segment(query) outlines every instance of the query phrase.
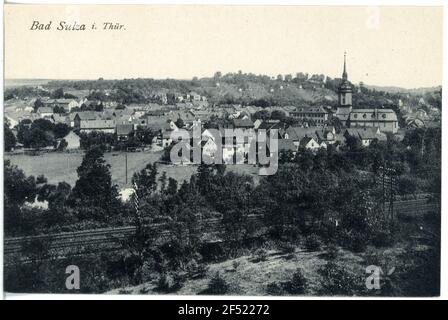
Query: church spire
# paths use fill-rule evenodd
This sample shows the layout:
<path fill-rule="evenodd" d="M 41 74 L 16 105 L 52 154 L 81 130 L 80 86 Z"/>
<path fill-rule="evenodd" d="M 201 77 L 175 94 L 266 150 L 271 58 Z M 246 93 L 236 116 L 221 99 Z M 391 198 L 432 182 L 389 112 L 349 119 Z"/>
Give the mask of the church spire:
<path fill-rule="evenodd" d="M 349 80 L 348 79 L 348 77 L 346 69 L 346 52 L 344 52 L 344 64 L 342 78 L 345 81 Z"/>

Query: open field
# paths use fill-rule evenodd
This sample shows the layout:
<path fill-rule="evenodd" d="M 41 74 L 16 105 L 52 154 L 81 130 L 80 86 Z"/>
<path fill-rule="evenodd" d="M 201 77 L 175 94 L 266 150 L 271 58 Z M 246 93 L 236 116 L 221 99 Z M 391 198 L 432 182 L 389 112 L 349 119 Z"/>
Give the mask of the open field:
<path fill-rule="evenodd" d="M 5 160 L 10 159 L 12 164 L 16 165 L 28 175 L 43 175 L 48 179 L 48 183 L 56 184 L 63 181 L 67 182 L 73 187 L 77 179 L 77 174 L 76 169 L 80 166 L 83 156 L 83 152 L 71 153 L 44 153 L 39 155 L 33 156 L 21 154 L 5 154 Z M 112 181 L 121 188 L 129 187 L 133 173 L 142 169 L 149 163 L 153 163 L 159 160 L 163 151 L 156 152 L 152 151 L 146 151 L 144 152 L 130 152 L 127 154 L 128 178 L 128 182 L 126 186 L 125 154 L 121 152 L 117 152 L 105 153 L 104 158 L 111 167 Z M 197 171 L 197 165 L 187 165 L 183 166 L 162 164 L 157 165 L 159 176 L 165 171 L 168 178 L 171 177 L 177 180 L 179 185 L 184 181 L 190 179 L 191 175 Z M 258 183 L 258 168 L 251 165 L 228 165 L 226 170 L 244 174 L 250 174 Z"/>
<path fill-rule="evenodd" d="M 43 175 L 47 178 L 49 183 L 55 184 L 62 181 L 69 183 L 73 187 L 77 179 L 77 174 L 76 170 L 81 164 L 83 156 L 83 152 L 75 153 L 58 153 L 45 153 L 37 156 L 23 155 L 11 155 L 5 154 L 5 159 L 11 160 L 11 163 L 16 165 L 28 175 Z M 120 152 L 105 153 L 104 158 L 111 167 L 112 181 L 121 188 L 125 186 L 126 178 L 125 154 Z M 158 160 L 161 156 L 161 152 L 134 152 L 127 154 L 128 170 L 128 185 L 130 185 L 130 181 L 134 172 L 143 169 L 147 164 Z"/>

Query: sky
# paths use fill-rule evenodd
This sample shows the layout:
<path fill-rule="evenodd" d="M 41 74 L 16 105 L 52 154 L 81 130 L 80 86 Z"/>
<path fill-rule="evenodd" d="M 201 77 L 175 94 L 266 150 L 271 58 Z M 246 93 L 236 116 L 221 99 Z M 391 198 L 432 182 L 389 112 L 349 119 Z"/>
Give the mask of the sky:
<path fill-rule="evenodd" d="M 323 74 L 333 77 L 341 77 L 344 51 L 347 51 L 347 68 L 349 79 L 354 83 L 362 82 L 373 85 L 413 88 L 442 85 L 442 37 L 443 19 L 441 7 L 407 7 L 251 6 L 62 6 L 5 5 L 5 79 L 76 79 L 169 78 L 190 79 L 194 77 L 210 77 L 217 71 L 224 73 L 241 71 L 274 76 L 302 72 Z M 85 24 L 86 31 L 56 30 L 60 22 Z M 30 30 L 35 20 L 44 25 L 51 21 L 51 30 Z M 104 21 L 124 25 L 120 30 L 102 30 Z M 96 29 L 91 29 L 94 22 Z"/>

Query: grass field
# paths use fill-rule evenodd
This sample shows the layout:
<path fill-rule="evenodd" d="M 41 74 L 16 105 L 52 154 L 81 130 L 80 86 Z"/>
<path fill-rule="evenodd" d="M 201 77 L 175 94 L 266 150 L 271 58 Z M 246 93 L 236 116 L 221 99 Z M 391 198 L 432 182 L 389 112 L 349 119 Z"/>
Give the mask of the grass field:
<path fill-rule="evenodd" d="M 64 181 L 68 183 L 73 187 L 78 177 L 76 169 L 80 166 L 83 156 L 83 152 L 75 153 L 58 153 L 45 153 L 37 156 L 23 155 L 11 155 L 5 154 L 4 158 L 10 160 L 27 174 L 36 176 L 43 175 L 47 178 L 48 183 L 55 184 Z M 147 151 L 145 152 L 131 152 L 127 154 L 128 180 L 126 186 L 126 175 L 125 154 L 121 152 L 116 152 L 106 153 L 104 157 L 107 163 L 111 165 L 112 182 L 118 185 L 120 189 L 130 186 L 133 173 L 142 169 L 149 163 L 153 163 L 161 158 L 162 152 Z M 184 181 L 190 179 L 191 175 L 197 171 L 197 165 L 190 165 L 180 166 L 161 164 L 157 165 L 159 176 L 165 171 L 168 177 L 172 177 L 178 181 L 179 185 Z M 257 183 L 258 179 L 258 168 L 250 165 L 228 165 L 226 170 L 243 174 L 243 173 L 251 175 Z"/>
<path fill-rule="evenodd" d="M 83 153 L 47 153 L 38 156 L 20 155 L 5 155 L 5 160 L 8 159 L 14 164 L 24 171 L 28 175 L 43 175 L 47 178 L 49 183 L 55 184 L 64 180 L 73 187 L 77 179 L 77 174 L 76 169 L 80 166 L 83 157 Z M 113 152 L 111 153 L 106 153 L 104 157 L 107 163 L 111 165 L 111 171 L 113 183 L 117 184 L 120 188 L 125 187 L 126 177 L 125 153 Z M 134 172 L 140 170 L 145 167 L 147 163 L 152 163 L 160 158 L 161 152 L 135 152 L 127 154 L 128 170 L 128 185 L 130 185 L 130 181 Z"/>

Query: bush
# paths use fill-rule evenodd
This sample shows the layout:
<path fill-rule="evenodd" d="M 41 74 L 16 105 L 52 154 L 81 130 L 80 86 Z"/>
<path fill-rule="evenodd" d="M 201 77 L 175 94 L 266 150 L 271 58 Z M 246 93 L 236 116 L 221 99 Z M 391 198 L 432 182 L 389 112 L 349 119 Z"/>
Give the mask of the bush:
<path fill-rule="evenodd" d="M 229 290 L 229 286 L 225 280 L 221 276 L 219 272 L 216 272 L 215 276 L 211 279 L 206 290 L 202 292 L 206 294 L 221 295 L 226 294 Z"/>
<path fill-rule="evenodd" d="M 282 286 L 275 282 L 272 282 L 267 285 L 267 293 L 270 295 L 276 296 L 280 296 L 284 294 L 284 292 Z"/>
<path fill-rule="evenodd" d="M 262 248 L 256 250 L 253 256 L 253 261 L 255 262 L 266 261 L 268 255 L 266 250 Z"/>
<path fill-rule="evenodd" d="M 350 231 L 344 230 L 346 231 L 341 232 L 340 237 L 342 246 L 351 250 L 355 252 L 364 252 L 367 247 L 368 242 L 368 238 L 367 235 L 360 232 L 356 232 Z"/>
<path fill-rule="evenodd" d="M 326 254 L 328 259 L 333 260 L 337 258 L 339 250 L 337 246 L 334 244 L 329 244 L 327 248 L 327 252 Z"/>
<path fill-rule="evenodd" d="M 291 255 L 295 253 L 295 251 L 296 247 L 292 244 L 288 242 L 281 242 L 279 246 L 279 248 L 282 253 Z"/>
<path fill-rule="evenodd" d="M 344 267 L 339 265 L 332 261 L 330 261 L 324 266 L 319 269 L 319 272 L 322 276 L 321 286 L 320 290 L 322 295 L 328 295 L 347 296 L 360 295 L 364 290 L 364 279 L 360 276 L 358 276 Z"/>
<path fill-rule="evenodd" d="M 285 288 L 288 293 L 293 294 L 302 294 L 305 292 L 306 288 L 306 283 L 307 283 L 306 279 L 303 274 L 302 270 L 299 267 L 294 273 L 291 280 L 287 283 L 286 284 Z"/>
<path fill-rule="evenodd" d="M 377 232 L 377 234 L 373 237 L 372 242 L 376 247 L 385 247 L 393 245 L 395 241 L 395 234 L 388 229 L 384 229 L 386 230 L 381 230 Z"/>
<path fill-rule="evenodd" d="M 162 273 L 158 279 L 156 289 L 161 292 L 168 293 L 176 291 L 180 289 L 183 285 L 185 281 L 185 276 L 182 274 L 177 273 L 172 275 L 173 274 L 168 274 Z"/>
<path fill-rule="evenodd" d="M 174 285 L 174 280 L 171 276 L 164 273 L 159 276 L 156 287 L 158 291 L 167 293 L 170 292 Z"/>
<path fill-rule="evenodd" d="M 320 250 L 322 244 L 320 239 L 317 235 L 313 234 L 305 238 L 305 246 L 307 250 L 311 251 L 315 251 Z"/>
<path fill-rule="evenodd" d="M 189 262 L 188 262 L 185 268 L 188 276 L 191 278 L 203 278 L 206 274 L 208 270 L 208 266 L 204 263 L 202 262 L 198 262 L 194 259 L 193 259 Z"/>

